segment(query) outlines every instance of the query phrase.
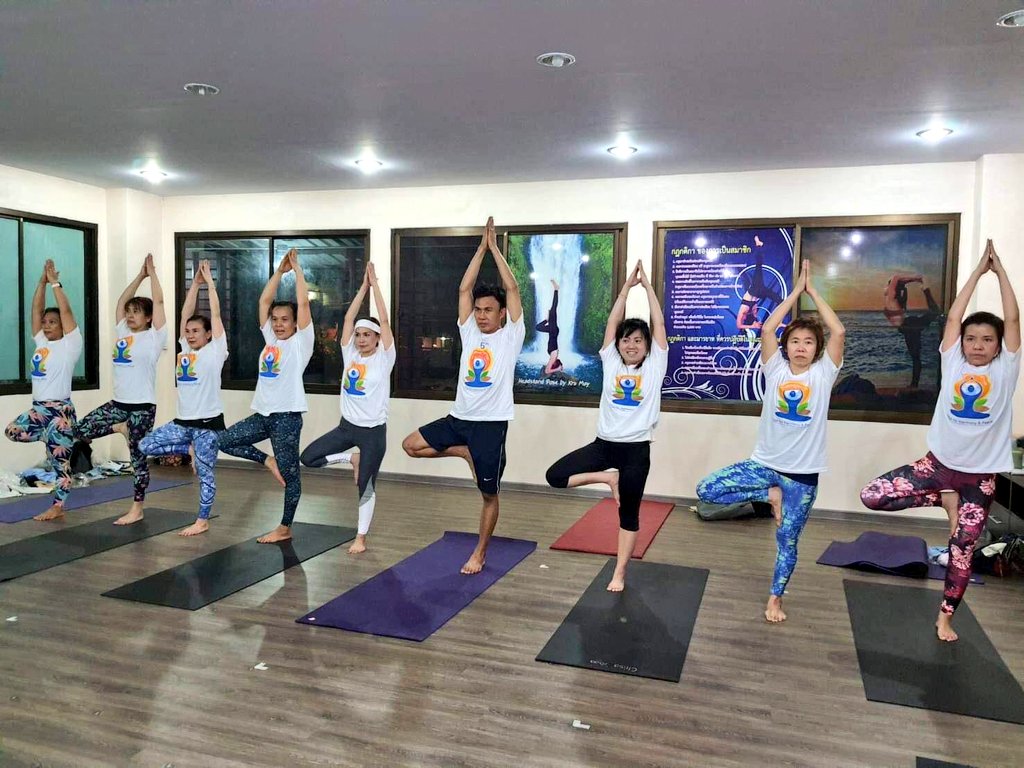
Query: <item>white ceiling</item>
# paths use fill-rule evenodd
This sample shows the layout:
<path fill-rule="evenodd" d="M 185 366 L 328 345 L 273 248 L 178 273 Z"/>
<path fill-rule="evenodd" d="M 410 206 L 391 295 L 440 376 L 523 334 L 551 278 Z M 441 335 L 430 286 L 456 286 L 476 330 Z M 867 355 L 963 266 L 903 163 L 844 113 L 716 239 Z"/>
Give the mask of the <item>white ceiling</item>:
<path fill-rule="evenodd" d="M 5 0 L 0 8 L 0 163 L 109 187 L 152 188 L 132 172 L 152 157 L 172 175 L 156 190 L 167 195 L 522 181 L 799 167 L 970 160 L 987 153 L 1024 152 L 1024 30 L 997 29 L 995 19 L 1024 0 L 386 0 L 85 0 L 54 2 Z M 912 135 L 938 117 L 957 133 L 938 147 L 926 145 Z M 579 57 L 576 66 L 559 71 L 542 68 L 533 59 L 547 50 L 566 50 Z M 349 164 L 369 144 L 388 165 L 370 178 Z M 617 161 L 604 151 L 623 131 L 642 151 L 629 161 Z M 184 93 L 183 83 L 199 80 L 221 86 L 221 95 L 201 99 Z"/>

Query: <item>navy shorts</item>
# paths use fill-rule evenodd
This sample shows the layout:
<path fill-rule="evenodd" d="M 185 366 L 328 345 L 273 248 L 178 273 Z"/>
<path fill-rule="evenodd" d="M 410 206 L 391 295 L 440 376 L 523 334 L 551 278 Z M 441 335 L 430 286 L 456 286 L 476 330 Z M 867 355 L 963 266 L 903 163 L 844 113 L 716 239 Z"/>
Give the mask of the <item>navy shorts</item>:
<path fill-rule="evenodd" d="M 508 425 L 508 421 L 466 421 L 449 415 L 419 428 L 420 433 L 433 450 L 441 452 L 451 447 L 463 445 L 467 446 L 475 468 L 478 489 L 485 495 L 498 495 L 500 488 L 500 481 L 506 465 L 505 444 Z"/>

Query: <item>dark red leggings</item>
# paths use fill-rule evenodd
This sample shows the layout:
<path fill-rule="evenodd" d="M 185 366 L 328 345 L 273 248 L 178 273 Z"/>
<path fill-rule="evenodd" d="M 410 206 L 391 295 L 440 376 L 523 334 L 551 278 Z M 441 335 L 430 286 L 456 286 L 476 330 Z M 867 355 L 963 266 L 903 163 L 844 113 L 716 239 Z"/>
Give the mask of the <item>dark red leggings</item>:
<path fill-rule="evenodd" d="M 984 528 L 995 492 L 995 474 L 974 474 L 957 471 L 944 466 L 930 451 L 925 457 L 911 464 L 899 467 L 872 481 L 861 492 L 861 501 L 872 510 L 893 511 L 922 506 L 941 506 L 941 492 L 947 490 L 956 492 L 959 496 L 957 529 L 949 541 L 949 555 L 941 610 L 947 614 L 953 614 L 963 597 L 971 575 L 971 561 L 975 545 Z"/>

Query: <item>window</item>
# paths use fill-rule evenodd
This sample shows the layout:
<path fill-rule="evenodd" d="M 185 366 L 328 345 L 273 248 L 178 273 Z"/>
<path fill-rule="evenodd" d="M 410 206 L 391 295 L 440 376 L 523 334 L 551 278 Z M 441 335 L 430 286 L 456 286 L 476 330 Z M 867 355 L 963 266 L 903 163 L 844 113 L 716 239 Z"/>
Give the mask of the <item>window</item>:
<path fill-rule="evenodd" d="M 180 303 L 191 284 L 199 261 L 209 259 L 221 302 L 221 314 L 227 332 L 230 354 L 223 373 L 223 386 L 228 389 L 255 389 L 256 362 L 264 343 L 259 329 L 258 302 L 267 280 L 291 247 L 298 249 L 307 283 L 316 338 L 313 356 L 304 375 L 307 392 L 336 394 L 339 390 L 342 365 L 338 340 L 344 315 L 361 283 L 368 254 L 368 233 L 364 231 L 341 232 L 259 233 L 180 233 L 176 235 L 177 271 L 179 305 L 174 314 L 180 319 Z M 289 273 L 283 277 L 278 293 L 280 300 L 294 300 L 295 276 Z M 201 290 L 196 310 L 204 315 L 209 313 L 207 293 Z"/>
<path fill-rule="evenodd" d="M 34 350 L 30 317 L 32 298 L 45 261 L 53 258 L 85 342 L 84 351 L 75 369 L 73 389 L 98 389 L 97 303 L 96 225 L 47 217 L 14 211 L 0 210 L 0 394 L 26 393 L 32 390 L 27 374 L 27 359 Z M 55 304 L 52 291 L 47 289 L 46 300 L 48 306 Z"/>

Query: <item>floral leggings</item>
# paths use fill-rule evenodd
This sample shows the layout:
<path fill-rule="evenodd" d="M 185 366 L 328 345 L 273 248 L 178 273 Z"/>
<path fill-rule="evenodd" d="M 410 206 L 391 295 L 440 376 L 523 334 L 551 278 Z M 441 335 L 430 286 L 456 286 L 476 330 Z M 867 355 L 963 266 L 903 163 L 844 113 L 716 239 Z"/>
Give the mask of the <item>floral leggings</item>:
<path fill-rule="evenodd" d="M 55 505 L 63 506 L 71 488 L 72 478 L 70 467 L 70 459 L 74 442 L 73 431 L 76 421 L 76 412 L 71 400 L 57 400 L 55 401 L 33 401 L 31 409 L 20 415 L 6 427 L 5 434 L 9 440 L 26 443 L 41 441 L 45 442 L 47 456 L 51 467 L 57 476 L 53 493 Z"/>
<path fill-rule="evenodd" d="M 797 562 L 797 543 L 817 495 L 817 486 L 803 483 L 752 460 L 746 460 L 726 467 L 705 478 L 698 484 L 697 493 L 700 500 L 706 503 L 731 504 L 747 501 L 767 502 L 769 489 L 775 485 L 782 490 L 782 521 L 776 533 L 778 551 L 771 590 L 772 595 L 782 597 Z"/>
<path fill-rule="evenodd" d="M 123 404 L 112 400 L 96 408 L 80 420 L 75 428 L 75 439 L 91 440 L 112 434 L 114 424 L 125 423 L 128 431 L 128 444 L 134 475 L 134 501 L 143 503 L 150 480 L 150 475 L 146 454 L 140 450 L 140 443 L 143 437 L 152 430 L 155 420 L 156 404 Z"/>
<path fill-rule="evenodd" d="M 943 465 L 930 451 L 925 457 L 911 464 L 899 467 L 872 481 L 861 492 L 861 500 L 870 510 L 895 511 L 914 507 L 941 506 L 941 491 L 954 491 L 959 495 L 957 528 L 949 541 L 950 550 L 941 612 L 952 615 L 960 603 L 970 579 L 973 549 L 984 528 L 995 492 L 995 474 L 973 474 L 953 470 Z"/>

